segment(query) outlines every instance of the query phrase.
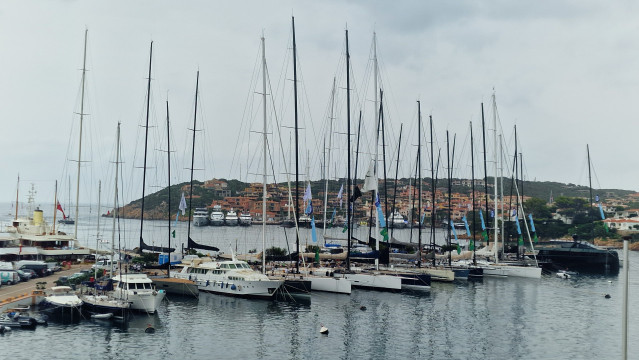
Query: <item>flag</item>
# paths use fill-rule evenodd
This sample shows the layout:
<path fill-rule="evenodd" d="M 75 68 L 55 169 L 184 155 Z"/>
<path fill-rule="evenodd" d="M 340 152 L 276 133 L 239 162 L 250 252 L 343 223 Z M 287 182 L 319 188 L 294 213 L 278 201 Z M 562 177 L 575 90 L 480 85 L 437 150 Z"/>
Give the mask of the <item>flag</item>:
<path fill-rule="evenodd" d="M 309 182 L 305 191 L 303 198 L 304 201 L 308 201 L 312 199 L 311 191 L 311 187 Z"/>
<path fill-rule="evenodd" d="M 384 227 L 380 232 L 380 235 L 382 235 L 384 239 L 384 241 L 388 241 L 389 239 L 388 233 L 388 229 Z"/>
<path fill-rule="evenodd" d="M 529 214 L 528 216 L 530 221 L 531 227 L 532 232 L 536 232 L 533 220 L 532 214 Z"/>
<path fill-rule="evenodd" d="M 307 207 L 305 211 L 305 212 L 307 215 L 311 215 L 313 213 L 313 209 L 312 204 L 313 203 L 309 202 Z"/>
<path fill-rule="evenodd" d="M 515 217 L 517 214 L 517 209 L 512 209 L 512 213 L 511 217 Z"/>
<path fill-rule="evenodd" d="M 459 247 L 458 240 L 456 232 L 453 221 L 452 222 L 452 218 L 450 221 L 450 225 L 456 242 L 457 248 L 457 253 L 460 254 L 461 252 L 461 248 Z"/>
<path fill-rule="evenodd" d="M 380 207 L 381 205 L 380 199 L 379 198 L 379 194 L 376 194 L 376 199 L 374 204 L 376 207 Z"/>
<path fill-rule="evenodd" d="M 471 238 L 469 244 L 469 250 L 473 251 L 475 248 L 474 239 Z"/>
<path fill-rule="evenodd" d="M 342 233 L 346 232 L 348 229 L 348 225 L 346 222 L 342 230 Z"/>
<path fill-rule="evenodd" d="M 342 184 L 338 193 L 337 197 L 339 200 L 340 204 L 340 208 L 342 207 L 343 193 L 343 184 Z"/>
<path fill-rule="evenodd" d="M 176 231 L 174 229 L 172 232 L 172 236 L 174 239 L 176 235 Z"/>
<path fill-rule="evenodd" d="M 598 193 L 595 197 L 595 201 L 598 202 L 599 202 L 599 197 Z"/>
<path fill-rule="evenodd" d="M 336 209 L 334 208 L 329 224 L 329 229 L 333 225 L 336 214 Z"/>
<path fill-rule="evenodd" d="M 365 191 L 372 191 L 377 189 L 377 182 L 376 175 L 374 172 L 374 164 L 372 161 L 369 165 L 369 166 L 368 170 L 365 176 L 364 184 L 362 190 Z"/>
<path fill-rule="evenodd" d="M 182 213 L 182 215 L 185 215 L 186 211 L 186 207 L 187 207 L 185 198 L 184 193 L 183 191 L 182 194 L 181 199 L 179 205 L 179 209 Z"/>
<path fill-rule="evenodd" d="M 318 263 L 320 262 L 319 249 L 319 247 L 316 247 L 315 252 L 315 262 Z"/>
<path fill-rule="evenodd" d="M 599 203 L 598 206 L 600 211 L 600 215 L 602 220 L 605 220 L 605 217 L 603 209 L 601 203 Z"/>
<path fill-rule="evenodd" d="M 518 216 L 516 216 L 515 220 L 517 229 L 518 237 L 518 245 L 523 245 L 523 237 L 522 235 L 520 226 Z"/>
<path fill-rule="evenodd" d="M 482 235 L 486 242 L 487 241 L 488 243 L 488 236 L 485 225 L 482 210 L 481 212 L 481 208 L 479 212 L 480 216 L 482 232 Z"/>
<path fill-rule="evenodd" d="M 315 224 L 314 217 L 312 217 L 311 220 L 311 230 L 312 240 L 313 242 L 317 242 L 317 237 Z"/>
<path fill-rule="evenodd" d="M 379 196 L 377 196 L 375 204 L 378 214 L 379 221 L 380 227 L 386 228 L 386 223 L 384 217 L 381 207 L 381 204 L 379 200 Z"/>
<path fill-rule="evenodd" d="M 349 200 L 351 202 L 355 202 L 358 198 L 362 196 L 362 194 L 360 190 L 357 186 L 354 186 L 353 193 L 353 194 Z"/>
<path fill-rule="evenodd" d="M 490 213 L 490 217 L 493 218 L 495 217 L 495 211 L 491 209 Z"/>
<path fill-rule="evenodd" d="M 63 215 L 63 219 L 66 219 L 67 218 L 61 205 L 58 200 L 57 206 L 57 210 L 61 211 Z"/>
<path fill-rule="evenodd" d="M 463 216 L 462 220 L 463 220 L 467 234 L 470 238 L 471 234 L 469 227 L 469 224 L 468 224 L 466 216 Z"/>

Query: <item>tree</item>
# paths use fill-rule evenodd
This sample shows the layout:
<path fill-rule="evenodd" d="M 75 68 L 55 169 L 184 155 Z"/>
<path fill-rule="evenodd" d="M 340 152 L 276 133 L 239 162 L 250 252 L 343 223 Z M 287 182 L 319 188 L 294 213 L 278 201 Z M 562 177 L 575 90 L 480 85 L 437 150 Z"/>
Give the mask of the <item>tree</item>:
<path fill-rule="evenodd" d="M 524 202 L 524 208 L 527 214 L 532 214 L 534 218 L 539 219 L 551 219 L 552 215 L 550 208 L 546 205 L 546 201 L 535 197 L 529 199 Z"/>

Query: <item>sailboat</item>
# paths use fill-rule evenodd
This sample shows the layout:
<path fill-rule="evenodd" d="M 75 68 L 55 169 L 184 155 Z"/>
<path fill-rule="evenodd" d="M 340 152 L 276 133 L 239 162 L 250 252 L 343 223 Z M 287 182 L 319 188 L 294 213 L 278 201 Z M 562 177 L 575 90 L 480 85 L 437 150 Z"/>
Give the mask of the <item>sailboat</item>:
<path fill-rule="evenodd" d="M 93 289 L 80 297 L 83 302 L 83 311 L 91 317 L 96 318 L 111 318 L 121 320 L 127 319 L 131 305 L 128 299 L 114 297 L 110 292 L 113 290 L 113 283 L 110 279 L 106 284 L 102 284 L 94 283 Z M 118 179 L 119 157 L 120 123 L 118 123 L 116 141 L 117 145 L 116 152 L 115 191 L 113 208 L 117 209 L 118 188 L 117 183 Z M 115 235 L 115 216 L 113 216 L 112 238 L 111 245 L 111 259 L 109 262 L 109 277 L 113 272 L 113 259 Z M 98 201 L 98 215 L 97 228 L 99 233 L 100 225 L 100 195 Z M 96 233 L 96 260 L 99 246 L 99 237 Z M 98 267 L 95 267 L 95 274 L 93 278 L 98 279 Z M 115 215 L 115 210 L 112 215 Z"/>
<path fill-rule="evenodd" d="M 503 245 L 503 240 L 504 232 L 502 228 L 500 232 L 500 223 L 503 224 L 500 214 L 503 216 L 503 201 L 500 210 L 498 199 L 498 179 L 504 177 L 499 175 L 499 170 L 503 171 L 503 160 L 502 151 L 498 151 L 498 143 L 500 143 L 497 133 L 497 114 L 495 93 L 492 97 L 493 103 L 493 150 L 495 167 L 494 178 L 494 217 L 493 232 L 494 230 L 493 256 L 494 262 L 490 262 L 484 261 L 476 263 L 483 268 L 484 276 L 511 277 L 533 278 L 537 279 L 541 278 L 541 273 L 542 269 L 537 265 L 536 260 L 534 266 L 527 266 L 527 264 L 520 263 L 516 264 L 512 263 L 500 263 L 499 248 L 499 239 L 501 235 L 501 242 Z M 483 118 L 483 109 L 482 111 L 482 120 Z"/>
<path fill-rule="evenodd" d="M 149 313 L 155 313 L 166 294 L 164 290 L 156 290 L 153 286 L 152 280 L 145 273 L 137 274 L 121 273 L 113 278 L 116 287 L 112 294 L 114 297 L 131 302 L 131 309 Z M 152 60 L 153 42 L 151 42 L 150 49 L 147 94 L 145 133 L 145 145 L 143 170 L 142 193 L 140 227 L 140 243 L 138 251 L 141 253 L 145 250 L 149 250 L 155 252 L 166 252 L 170 253 L 173 249 L 151 246 L 146 245 L 143 240 L 144 208 L 145 200 L 144 195 L 145 191 L 147 160 L 148 131 L 149 127 L 150 90 L 151 80 Z"/>
<path fill-rule="evenodd" d="M 155 276 L 151 277 L 157 289 L 162 289 L 168 293 L 177 295 L 199 297 L 199 291 L 196 283 L 192 279 L 176 276 L 171 277 L 171 256 L 172 248 L 170 250 L 171 238 L 176 233 L 171 231 L 171 184 L 170 159 L 171 155 L 170 146 L 170 133 L 169 110 L 169 105 L 167 100 L 166 104 L 167 120 L 167 157 L 168 179 L 168 192 L 167 196 L 168 200 L 168 236 L 169 252 L 167 258 L 166 276 Z M 180 211 L 184 214 L 185 209 L 184 196 L 182 195 L 178 212 L 176 215 L 176 221 Z M 191 216 L 189 214 L 188 227 L 190 233 Z M 193 170 L 191 170 L 191 188 L 193 180 Z M 190 198 L 192 198 L 192 189 L 190 193 Z"/>
<path fill-rule="evenodd" d="M 609 271 L 614 272 L 619 271 L 620 265 L 618 252 L 614 250 L 597 247 L 590 243 L 585 241 L 578 241 L 575 234 L 573 241 L 557 240 L 536 243 L 535 247 L 537 251 L 536 255 L 539 260 L 549 262 L 554 268 L 566 269 L 597 273 Z M 589 175 L 590 203 L 592 208 L 593 203 L 591 173 L 591 162 L 590 158 L 589 145 L 587 145 L 587 155 Z M 595 201 L 600 209 L 602 220 L 604 220 L 604 214 L 597 194 Z"/>

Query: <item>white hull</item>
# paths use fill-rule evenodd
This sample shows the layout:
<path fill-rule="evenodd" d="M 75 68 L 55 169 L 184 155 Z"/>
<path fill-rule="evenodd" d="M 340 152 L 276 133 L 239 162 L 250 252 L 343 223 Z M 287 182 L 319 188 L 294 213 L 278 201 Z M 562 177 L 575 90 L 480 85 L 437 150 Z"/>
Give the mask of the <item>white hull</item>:
<path fill-rule="evenodd" d="M 215 218 L 217 219 L 211 219 L 210 221 L 210 225 L 213 226 L 220 226 L 224 225 L 224 219 L 219 219 Z"/>
<path fill-rule="evenodd" d="M 540 279 L 541 275 L 542 269 L 538 267 L 526 266 L 518 266 L 495 264 L 491 264 L 489 265 L 482 265 L 484 276 L 501 277 L 516 277 L 527 278 Z"/>
<path fill-rule="evenodd" d="M 401 280 L 399 277 L 387 275 L 375 274 L 352 273 L 340 274 L 337 273 L 333 275 L 339 278 L 343 278 L 350 281 L 352 287 L 374 290 L 389 291 L 401 291 Z"/>
<path fill-rule="evenodd" d="M 156 292 L 147 292 L 132 294 L 121 293 L 116 290 L 114 294 L 115 297 L 121 299 L 129 301 L 131 304 L 130 309 L 133 310 L 147 313 L 152 314 L 156 312 L 165 296 L 165 292 L 163 290 Z"/>
<path fill-rule="evenodd" d="M 276 291 L 283 283 L 283 281 L 277 280 L 247 281 L 236 280 L 228 281 L 217 280 L 219 281 L 203 280 L 201 279 L 197 281 L 198 289 L 201 291 L 217 294 L 240 297 L 251 298 L 258 298 L 269 299 L 273 297 Z"/>
<path fill-rule="evenodd" d="M 195 217 L 194 216 L 193 221 L 194 226 L 208 226 L 209 222 L 207 218 L 205 217 Z"/>
<path fill-rule="evenodd" d="M 351 283 L 348 279 L 340 278 L 329 277 L 313 276 L 305 276 L 305 280 L 311 280 L 311 290 L 344 294 L 351 294 Z"/>

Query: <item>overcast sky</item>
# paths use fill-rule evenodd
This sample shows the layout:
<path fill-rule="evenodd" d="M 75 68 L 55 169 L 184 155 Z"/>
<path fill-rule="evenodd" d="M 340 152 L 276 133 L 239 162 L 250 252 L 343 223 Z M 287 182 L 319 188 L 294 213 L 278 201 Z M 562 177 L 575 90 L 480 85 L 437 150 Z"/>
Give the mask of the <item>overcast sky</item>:
<path fill-rule="evenodd" d="M 83 156 L 81 202 L 97 201 L 97 180 L 103 180 L 103 201 L 112 203 L 116 123 L 122 122 L 123 185 L 129 201 L 141 197 L 141 151 L 143 147 L 149 44 L 154 42 L 151 108 L 150 175 L 148 192 L 166 184 L 162 150 L 166 150 L 166 99 L 170 104 L 173 181 L 188 181 L 190 160 L 196 70 L 200 70 L 199 102 L 196 149 L 196 179 L 241 178 L 245 181 L 261 181 L 260 136 L 262 107 L 248 104 L 260 100 L 261 76 L 259 66 L 260 36 L 265 35 L 273 107 L 282 126 L 292 126 L 291 16 L 295 15 L 302 129 L 302 170 L 315 180 L 321 176 L 322 146 L 328 123 L 333 76 L 337 78 L 335 109 L 334 148 L 344 154 L 345 109 L 344 30 L 348 29 L 351 56 L 354 130 L 360 108 L 371 113 L 373 96 L 370 67 L 373 32 L 377 33 L 377 47 L 385 101 L 387 159 L 396 156 L 400 123 L 404 126 L 399 176 L 409 176 L 414 170 L 416 135 L 416 100 L 420 100 L 425 124 L 432 113 L 437 147 L 441 148 L 442 163 L 446 161 L 446 130 L 456 135 L 455 177 L 470 177 L 469 122 L 473 121 L 476 163 L 481 156 L 481 102 L 485 103 L 489 134 L 493 131 L 491 97 L 495 92 L 501 130 L 509 158 L 514 154 L 512 129 L 516 126 L 527 179 L 588 185 L 586 147 L 589 143 L 594 172 L 593 187 L 638 190 L 637 133 L 639 74 L 637 67 L 639 44 L 639 5 L 634 1 L 255 1 L 4 1 L 0 2 L 0 117 L 3 133 L 0 150 L 3 155 L 0 200 L 14 201 L 18 173 L 21 178 L 21 202 L 32 182 L 37 190 L 36 203 L 52 203 L 55 179 L 59 181 L 61 202 L 67 203 L 69 178 L 75 188 L 79 120 L 84 31 L 88 29 L 87 67 Z M 269 131 L 275 169 L 281 182 L 283 170 L 281 148 L 288 158 L 290 128 L 281 129 L 284 144 L 280 147 L 273 119 Z M 362 152 L 371 152 L 372 133 L 363 136 Z M 340 176 L 345 175 L 343 158 L 333 164 Z M 430 174 L 430 164 L 422 165 L 424 177 Z M 373 129 L 371 116 L 364 128 Z M 360 165 L 360 178 L 368 165 Z"/>

